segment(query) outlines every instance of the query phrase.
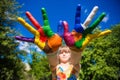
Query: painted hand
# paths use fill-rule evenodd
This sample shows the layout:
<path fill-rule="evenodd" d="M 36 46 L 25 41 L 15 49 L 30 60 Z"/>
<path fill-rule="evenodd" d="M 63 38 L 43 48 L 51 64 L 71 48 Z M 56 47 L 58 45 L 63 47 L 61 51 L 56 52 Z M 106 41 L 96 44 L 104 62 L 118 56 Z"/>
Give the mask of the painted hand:
<path fill-rule="evenodd" d="M 34 35 L 34 38 L 30 38 L 19 36 L 14 37 L 18 40 L 29 42 L 33 42 L 34 43 L 41 49 L 45 52 L 48 53 L 55 51 L 58 49 L 62 42 L 62 38 L 57 34 L 56 34 L 51 30 L 48 19 L 45 8 L 42 8 L 41 10 L 43 18 L 43 19 L 44 24 L 42 28 L 41 26 L 30 13 L 31 12 L 26 12 L 26 14 L 27 16 L 35 27 L 37 29 L 35 29 L 22 18 L 20 17 L 18 17 L 18 21 L 26 28 Z"/>
<path fill-rule="evenodd" d="M 98 8 L 99 7 L 95 6 L 87 18 L 83 24 L 81 23 L 80 19 L 81 15 L 80 10 L 81 12 L 81 7 L 79 3 L 76 10 L 75 20 L 75 24 L 74 28 L 72 32 L 69 32 L 68 25 L 69 24 L 65 21 L 61 22 L 63 23 L 64 31 L 64 39 L 67 45 L 72 48 L 77 49 L 79 49 L 81 51 L 85 48 L 90 41 L 95 38 L 109 34 L 111 31 L 112 30 L 108 30 L 93 34 L 92 33 L 92 32 L 102 20 L 105 16 L 105 13 L 102 13 L 94 22 L 91 26 L 88 26 L 92 20 L 93 17 L 98 9 Z"/>

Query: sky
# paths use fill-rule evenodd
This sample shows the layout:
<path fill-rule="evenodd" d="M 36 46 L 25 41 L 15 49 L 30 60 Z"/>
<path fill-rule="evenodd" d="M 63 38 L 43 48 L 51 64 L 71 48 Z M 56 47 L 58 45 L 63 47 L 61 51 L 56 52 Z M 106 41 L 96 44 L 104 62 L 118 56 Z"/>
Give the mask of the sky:
<path fill-rule="evenodd" d="M 59 20 L 66 20 L 68 23 L 70 28 L 70 32 L 72 30 L 74 26 L 75 16 L 76 8 L 77 4 L 81 4 L 82 9 L 81 12 L 81 20 L 82 24 L 84 22 L 86 18 L 89 14 L 93 7 L 97 5 L 99 8 L 99 9 L 94 18 L 93 21 L 103 12 L 107 13 L 106 14 L 106 16 L 100 24 L 100 27 L 101 25 L 102 29 L 106 29 L 110 27 L 112 25 L 120 23 L 120 0 L 108 0 L 110 1 L 106 0 L 17 0 L 19 3 L 23 5 L 21 9 L 19 10 L 23 12 L 20 16 L 23 17 L 27 16 L 25 14 L 26 11 L 32 12 L 31 13 L 37 20 L 41 25 L 43 25 L 43 21 L 41 12 L 41 8 L 44 7 L 46 9 L 50 25 L 52 30 L 55 32 L 57 31 L 57 27 Z M 32 36 L 33 36 L 29 31 L 20 24 L 18 22 L 17 28 L 20 32 L 21 33 L 25 36 L 31 37 Z M 31 23 L 28 19 L 27 22 L 31 24 Z"/>
<path fill-rule="evenodd" d="M 110 26 L 120 23 L 120 0 L 16 0 L 22 5 L 23 5 L 21 9 L 19 10 L 23 12 L 20 16 L 20 17 L 24 17 L 26 16 L 25 13 L 27 11 L 31 12 L 31 13 L 41 25 L 43 25 L 43 21 L 41 12 L 41 8 L 44 7 L 46 9 L 47 13 L 47 14 L 51 28 L 54 32 L 57 32 L 57 27 L 59 20 L 66 20 L 68 22 L 70 29 L 71 32 L 74 27 L 75 17 L 76 8 L 77 4 L 81 4 L 81 22 L 83 23 L 91 11 L 94 6 L 98 6 L 99 8 L 95 16 L 94 17 L 92 22 L 103 12 L 107 13 L 106 14 L 106 16 L 103 20 L 99 25 L 100 25 L 102 30 L 109 29 L 110 27 Z M 31 34 L 25 27 L 18 23 L 16 26 L 16 30 L 17 30 L 24 36 L 29 37 L 33 37 L 35 36 Z M 30 21 L 27 18 L 26 20 L 27 22 L 32 25 Z M 25 44 L 27 45 L 26 42 Z M 21 47 L 23 47 L 22 45 Z M 25 49 L 24 47 L 23 49 Z"/>

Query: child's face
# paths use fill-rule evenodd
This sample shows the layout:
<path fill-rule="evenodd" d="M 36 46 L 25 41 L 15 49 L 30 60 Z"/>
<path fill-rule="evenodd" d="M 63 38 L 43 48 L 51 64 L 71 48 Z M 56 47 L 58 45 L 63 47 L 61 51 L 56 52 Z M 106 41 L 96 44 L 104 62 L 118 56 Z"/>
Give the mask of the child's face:
<path fill-rule="evenodd" d="M 65 63 L 69 61 L 71 56 L 71 52 L 70 52 L 69 48 L 66 47 L 66 48 L 61 49 L 59 54 L 59 58 L 60 62 Z"/>

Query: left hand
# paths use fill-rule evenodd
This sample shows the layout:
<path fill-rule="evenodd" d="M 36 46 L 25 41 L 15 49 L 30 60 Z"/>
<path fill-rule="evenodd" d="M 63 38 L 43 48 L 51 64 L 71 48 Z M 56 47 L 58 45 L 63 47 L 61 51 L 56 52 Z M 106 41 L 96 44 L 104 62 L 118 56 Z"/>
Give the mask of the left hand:
<path fill-rule="evenodd" d="M 92 39 L 97 38 L 101 36 L 107 35 L 107 34 L 111 33 L 111 30 L 108 30 L 93 34 L 92 33 L 92 32 L 102 20 L 104 18 L 105 14 L 106 13 L 102 13 L 95 21 L 92 25 L 88 27 L 88 26 L 90 23 L 98 8 L 99 7 L 95 6 L 87 18 L 83 24 L 80 22 L 80 16 L 81 16 L 80 14 L 81 8 L 80 4 L 78 4 L 75 18 L 75 24 L 74 28 L 72 32 L 69 32 L 68 27 L 69 29 L 68 24 L 66 21 L 63 21 L 64 33 L 64 39 L 66 43 L 71 49 L 79 51 L 82 51 Z"/>

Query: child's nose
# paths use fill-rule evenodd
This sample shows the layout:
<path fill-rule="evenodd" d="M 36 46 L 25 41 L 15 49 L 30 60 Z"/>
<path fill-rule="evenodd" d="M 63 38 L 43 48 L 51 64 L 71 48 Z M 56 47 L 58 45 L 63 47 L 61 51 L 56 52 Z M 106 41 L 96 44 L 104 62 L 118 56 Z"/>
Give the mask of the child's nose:
<path fill-rule="evenodd" d="M 67 53 L 63 52 L 63 56 L 64 55 Z"/>

